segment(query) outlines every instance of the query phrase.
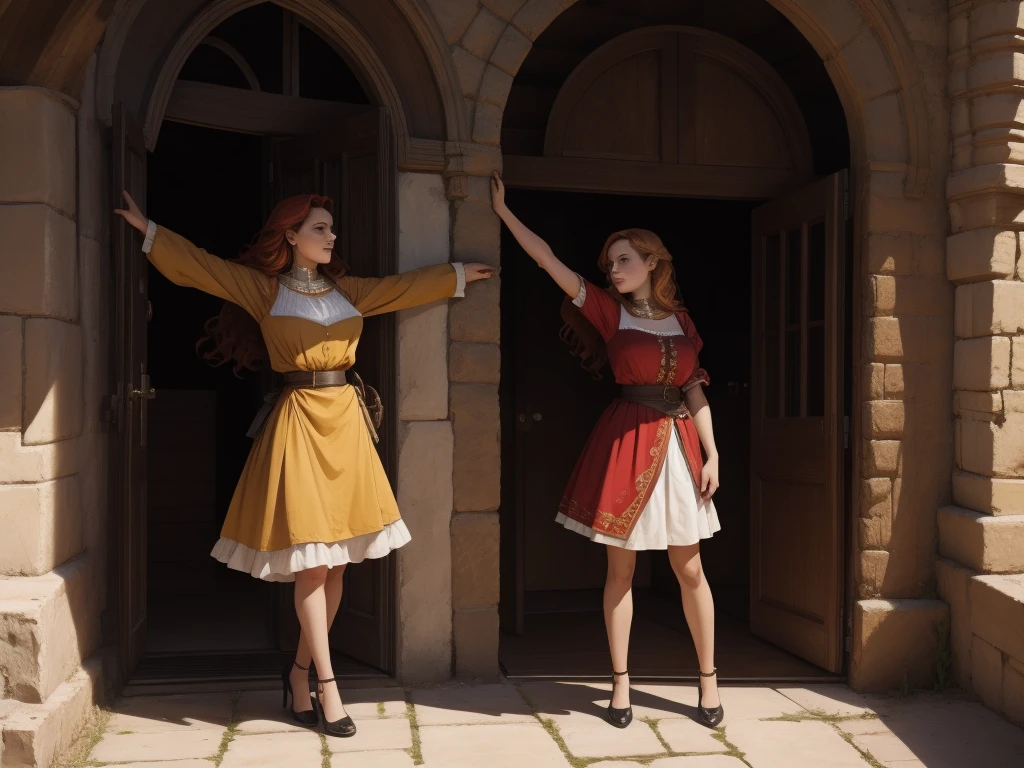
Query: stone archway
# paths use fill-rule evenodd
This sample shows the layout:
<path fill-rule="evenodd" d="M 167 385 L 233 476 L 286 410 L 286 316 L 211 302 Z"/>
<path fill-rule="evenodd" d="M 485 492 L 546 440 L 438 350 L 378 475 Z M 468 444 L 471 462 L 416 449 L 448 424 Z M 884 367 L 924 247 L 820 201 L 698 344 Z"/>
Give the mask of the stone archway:
<path fill-rule="evenodd" d="M 905 637 L 932 638 L 932 624 L 944 616 L 945 606 L 925 599 L 924 585 L 934 580 L 931 553 L 936 509 L 949 496 L 950 428 L 936 422 L 931 412 L 949 408 L 951 289 L 944 276 L 946 226 L 941 185 L 947 166 L 943 62 L 922 57 L 915 45 L 942 38 L 945 22 L 898 13 L 888 0 L 767 0 L 807 38 L 824 62 L 845 109 L 851 141 L 852 208 L 855 222 L 853 300 L 853 391 L 857 394 L 850 415 L 850 445 L 855 452 L 852 502 L 855 524 L 849 549 L 854 616 L 846 621 L 852 644 L 851 682 L 859 688 L 878 688 L 902 677 L 905 660 L 914 654 L 894 628 L 904 620 L 916 628 Z M 485 0 L 460 4 L 429 0 L 449 43 L 467 103 L 473 141 L 479 146 L 500 146 L 503 112 L 516 74 L 537 39 L 554 20 L 574 7 L 574 0 Z M 488 391 L 485 410 L 480 403 L 482 379 L 476 371 L 465 379 L 466 392 L 453 388 L 457 466 L 473 467 L 474 477 L 456 485 L 456 512 L 497 509 L 500 471 L 496 457 L 479 449 L 484 436 L 497 431 L 498 414 Z M 484 354 L 482 343 L 497 345 L 497 306 L 483 306 L 483 298 L 452 309 L 452 361 Z M 497 248 L 499 224 L 489 213 L 486 180 L 470 179 L 469 198 L 456 204 L 455 244 L 460 246 L 460 222 Z M 922 680 L 930 676 L 929 662 L 917 660 L 911 675 Z M 476 425 L 460 429 L 460 409 L 472 410 Z M 903 457 L 913 455 L 914 470 L 905 473 Z M 897 643 L 899 653 L 877 651 L 887 643 Z M 465 609 L 481 610 L 480 602 L 467 601 Z M 453 367 L 453 380 L 464 374 Z"/>

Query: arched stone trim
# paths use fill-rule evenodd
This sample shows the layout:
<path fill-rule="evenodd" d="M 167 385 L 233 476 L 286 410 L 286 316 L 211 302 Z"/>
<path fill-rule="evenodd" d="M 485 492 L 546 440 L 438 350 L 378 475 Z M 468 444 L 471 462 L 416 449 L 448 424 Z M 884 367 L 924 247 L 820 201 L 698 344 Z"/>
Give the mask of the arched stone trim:
<path fill-rule="evenodd" d="M 929 120 L 913 51 L 908 35 L 889 0 L 766 0 L 797 27 L 824 60 L 847 113 L 853 155 L 877 166 L 905 172 L 904 197 L 923 197 L 931 175 Z M 456 60 L 464 93 L 473 100 L 473 138 L 480 143 L 498 145 L 500 137 L 500 121 L 511 80 L 529 53 L 533 43 L 558 15 L 573 5 L 577 0 L 530 0 L 518 5 L 483 0 L 481 4 L 459 4 L 456 10 L 440 0 L 432 1 Z M 895 145 L 889 129 L 870 131 L 869 102 L 890 93 L 897 93 L 903 138 Z M 903 162 L 892 161 L 897 154 Z M 494 28 L 495 16 L 501 23 Z"/>
<path fill-rule="evenodd" d="M 799 106 L 785 84 L 769 65 L 742 45 L 720 34 L 697 28 L 681 26 L 659 26 L 635 30 L 610 40 L 586 57 L 566 79 L 551 109 L 546 132 L 544 154 L 548 156 L 563 156 L 566 136 L 575 111 L 589 88 L 613 66 L 643 52 L 669 46 L 682 53 L 684 47 L 701 56 L 715 60 L 736 74 L 756 91 L 780 126 L 792 170 L 798 178 L 812 173 L 812 153 L 809 135 Z M 647 158 L 659 162 L 667 162 L 665 157 Z M 669 82 L 676 81 L 674 71 Z M 668 98 L 675 99 L 676 94 L 669 94 Z M 666 94 L 661 94 L 663 106 Z M 674 161 L 683 163 L 681 156 Z M 666 142 L 677 139 L 666 137 Z M 673 109 L 679 109 L 673 100 Z"/>
<path fill-rule="evenodd" d="M 398 147 L 398 163 L 404 167 L 443 166 L 445 150 L 439 143 L 415 138 L 411 135 L 400 92 L 391 77 L 378 48 L 340 8 L 327 0 L 273 0 L 279 5 L 299 15 L 333 45 L 337 53 L 348 61 L 373 99 L 388 108 L 394 122 Z M 395 6 L 408 21 L 430 63 L 444 115 L 447 141 L 465 142 L 470 134 L 465 105 L 446 43 L 433 15 L 423 9 L 421 0 L 394 0 Z M 217 25 L 230 16 L 255 4 L 261 0 L 215 0 L 196 15 L 176 41 L 149 96 L 144 121 L 147 147 L 154 148 L 175 80 L 189 54 Z M 125 41 L 134 23 L 149 0 L 124 0 L 112 19 L 99 54 L 96 96 L 98 117 L 108 123 L 117 76 Z"/>
<path fill-rule="evenodd" d="M 406 116 L 399 94 L 376 50 L 367 38 L 335 6 L 322 0 L 274 0 L 277 4 L 301 17 L 328 40 L 341 44 L 335 46 L 336 52 L 348 61 L 369 91 L 373 99 L 387 108 L 393 122 L 398 142 L 401 163 L 408 150 L 409 134 Z M 249 7 L 259 4 L 263 0 L 218 0 L 200 11 L 177 38 L 162 67 L 151 93 L 143 124 L 147 148 L 151 150 L 155 147 L 164 115 L 180 70 L 191 53 L 213 29 L 231 16 Z"/>
<path fill-rule="evenodd" d="M 260 92 L 261 88 L 257 77 L 249 64 L 241 53 L 233 46 L 220 38 L 210 35 L 203 39 L 200 44 L 216 49 L 228 57 L 236 66 L 240 71 L 248 84 L 251 90 Z"/>

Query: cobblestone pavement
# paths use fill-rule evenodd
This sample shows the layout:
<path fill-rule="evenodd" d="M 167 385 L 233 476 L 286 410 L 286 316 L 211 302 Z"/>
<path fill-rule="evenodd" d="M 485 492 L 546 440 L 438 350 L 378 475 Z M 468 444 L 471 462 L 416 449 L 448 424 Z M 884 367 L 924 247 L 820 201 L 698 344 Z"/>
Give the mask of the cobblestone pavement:
<path fill-rule="evenodd" d="M 696 690 L 693 685 L 633 685 L 634 723 L 622 731 L 611 726 L 601 717 L 608 702 L 608 685 L 556 682 L 343 690 L 347 708 L 359 727 L 355 738 L 328 738 L 288 723 L 277 691 L 129 698 L 117 701 L 64 765 L 133 768 L 279 768 L 531 768 L 639 768 L 775 768 L 879 768 L 1021 768 L 1024 762 L 1024 732 L 968 697 L 957 693 L 883 697 L 858 695 L 842 685 L 797 687 L 722 686 L 726 720 L 716 731 L 705 728 L 695 720 Z"/>

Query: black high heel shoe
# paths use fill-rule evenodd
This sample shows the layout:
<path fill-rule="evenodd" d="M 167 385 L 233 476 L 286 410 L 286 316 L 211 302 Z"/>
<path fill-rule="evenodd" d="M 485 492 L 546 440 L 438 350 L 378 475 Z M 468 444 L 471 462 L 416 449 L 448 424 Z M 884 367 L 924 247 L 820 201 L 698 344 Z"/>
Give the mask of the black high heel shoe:
<path fill-rule="evenodd" d="M 319 716 L 314 705 L 313 709 L 307 711 L 297 712 L 292 707 L 291 712 L 293 718 L 297 723 L 306 727 L 314 727 L 318 725 L 320 720 Z M 290 671 L 293 664 L 286 664 L 282 671 L 283 701 L 282 708 L 288 708 L 288 696 L 291 691 L 290 676 Z M 301 670 L 308 671 L 309 667 L 303 667 L 295 662 L 292 663 Z M 307 696 L 308 694 L 308 679 L 307 681 Z M 294 701 L 294 694 L 292 691 L 292 697 Z"/>
<path fill-rule="evenodd" d="M 702 722 L 711 727 L 715 727 L 719 725 L 724 718 L 724 709 L 721 703 L 716 707 L 708 709 L 702 706 L 702 699 L 703 689 L 700 681 L 698 681 L 698 697 L 697 712 Z M 717 673 L 717 668 L 709 673 L 700 672 L 700 677 L 714 677 Z"/>
<path fill-rule="evenodd" d="M 616 727 L 621 728 L 625 728 L 632 722 L 633 716 L 633 712 L 631 706 L 624 708 L 613 708 L 610 701 L 607 713 L 609 722 Z M 612 679 L 614 693 L 615 678 L 621 676 L 628 674 L 628 670 L 623 672 L 613 672 Z"/>
<path fill-rule="evenodd" d="M 320 686 L 325 683 L 336 682 L 336 677 L 324 680 L 317 680 L 317 694 L 314 700 L 314 706 L 319 710 L 319 718 L 323 724 L 323 731 L 325 735 L 345 738 L 350 737 L 355 735 L 357 730 L 354 722 L 350 716 L 346 716 L 339 720 L 333 722 L 328 721 L 320 699 Z"/>

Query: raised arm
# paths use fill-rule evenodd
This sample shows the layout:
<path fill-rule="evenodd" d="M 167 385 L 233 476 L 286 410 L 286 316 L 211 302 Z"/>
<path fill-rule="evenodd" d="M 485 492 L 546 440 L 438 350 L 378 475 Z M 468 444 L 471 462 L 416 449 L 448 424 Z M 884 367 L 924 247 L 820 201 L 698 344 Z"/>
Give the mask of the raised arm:
<path fill-rule="evenodd" d="M 273 279 L 248 267 L 221 259 L 196 246 L 185 238 L 155 224 L 142 215 L 134 201 L 125 193 L 129 206 L 128 210 L 116 210 L 127 222 L 145 235 L 143 250 L 152 264 L 166 277 L 177 285 L 195 288 L 239 305 L 259 322 L 266 315 L 272 301 Z"/>
<path fill-rule="evenodd" d="M 505 203 L 505 190 L 504 185 L 498 173 L 494 172 L 491 179 L 492 201 L 493 208 L 512 233 L 521 247 L 549 274 L 568 296 L 574 299 L 580 294 L 581 284 L 579 276 L 556 257 L 548 244 L 528 228 L 510 211 Z"/>

